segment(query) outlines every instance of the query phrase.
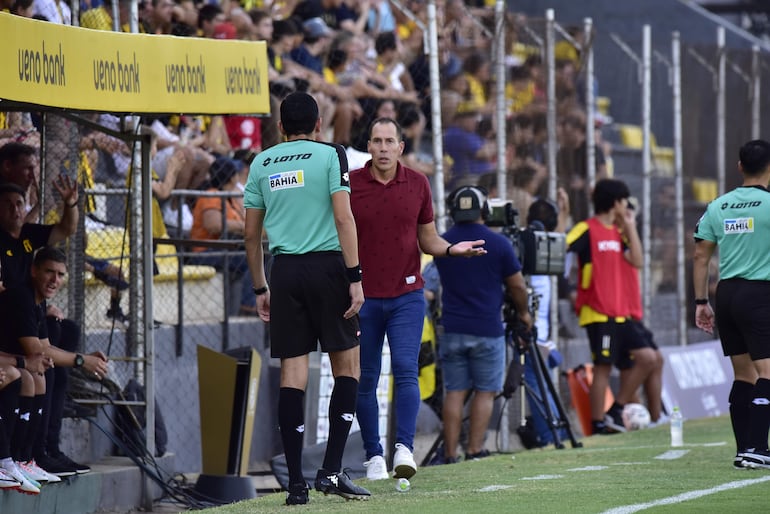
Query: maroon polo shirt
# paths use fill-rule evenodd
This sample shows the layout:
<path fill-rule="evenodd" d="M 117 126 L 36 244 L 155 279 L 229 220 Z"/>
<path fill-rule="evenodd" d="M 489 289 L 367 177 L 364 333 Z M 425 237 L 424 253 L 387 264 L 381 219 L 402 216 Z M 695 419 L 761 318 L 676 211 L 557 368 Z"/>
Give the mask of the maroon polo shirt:
<path fill-rule="evenodd" d="M 365 297 L 378 298 L 393 298 L 423 287 L 424 282 L 420 273 L 421 265 L 421 256 L 417 238 L 418 226 L 433 222 L 433 209 L 430 184 L 423 174 L 398 164 L 395 178 L 386 184 L 379 183 L 371 174 L 371 160 L 365 166 L 350 173 L 351 204 L 357 228 L 363 287 Z"/>

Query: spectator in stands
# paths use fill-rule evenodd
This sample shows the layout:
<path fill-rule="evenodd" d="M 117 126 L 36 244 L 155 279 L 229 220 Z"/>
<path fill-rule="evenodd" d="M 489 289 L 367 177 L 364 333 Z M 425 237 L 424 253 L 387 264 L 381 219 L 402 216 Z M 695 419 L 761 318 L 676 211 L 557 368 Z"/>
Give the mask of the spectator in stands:
<path fill-rule="evenodd" d="M 2 267 L 2 288 L 10 288 L 23 286 L 32 266 L 33 252 L 42 246 L 60 243 L 75 232 L 78 219 L 77 199 L 78 201 L 77 185 L 66 176 L 61 176 L 52 183 L 64 202 L 63 213 L 59 222 L 53 225 L 24 223 L 24 191 L 14 184 L 0 185 L 0 261 Z M 59 439 L 68 378 L 66 368 L 58 366 L 46 372 L 46 382 L 42 428 L 34 446 L 33 457 L 46 469 L 55 474 L 63 473 L 88 472 L 90 468 L 72 461 L 59 448 Z M 65 352 L 75 352 L 80 342 L 80 328 L 74 321 L 64 318 L 63 312 L 56 305 L 48 305 L 46 313 L 47 332 L 53 345 Z"/>
<path fill-rule="evenodd" d="M 293 61 L 302 66 L 320 75 L 323 75 L 324 60 L 323 62 L 324 55 L 328 49 L 335 32 L 320 18 L 313 18 L 303 22 L 302 27 L 304 34 L 304 38 L 302 44 L 290 51 L 290 55 Z"/>
<path fill-rule="evenodd" d="M 280 103 L 289 93 L 300 90 L 307 90 L 308 83 L 305 77 L 308 73 L 290 59 L 290 52 L 295 46 L 297 36 L 300 34 L 300 30 L 292 19 L 285 20 L 274 20 L 272 26 L 272 39 L 267 40 L 268 76 L 270 88 L 271 113 L 276 113 Z M 280 142 L 280 133 L 277 122 L 277 116 L 271 115 L 262 119 L 262 148 L 268 148 Z M 329 112 L 325 112 L 323 116 L 328 116 Z M 329 113 L 333 116 L 333 110 Z"/>
<path fill-rule="evenodd" d="M 40 135 L 33 123 L 30 112 L 14 112 L 0 112 L 0 146 L 10 142 L 24 143 L 39 149 L 40 145 Z"/>
<path fill-rule="evenodd" d="M 558 186 L 565 188 L 570 198 L 571 214 L 573 223 L 588 218 L 589 208 L 589 201 L 593 184 L 589 183 L 587 170 L 586 123 L 584 114 L 579 111 L 574 111 L 562 119 L 560 123 L 560 146 L 557 156 L 557 174 Z M 600 147 L 595 146 L 595 176 L 596 180 L 606 177 L 606 169 L 604 155 Z"/>
<path fill-rule="evenodd" d="M 494 141 L 482 137 L 478 132 L 479 124 L 483 116 L 475 103 L 461 105 L 454 118 L 453 122 L 446 130 L 444 136 L 444 149 L 453 161 L 448 187 L 449 190 L 453 190 L 462 185 L 475 185 L 480 176 L 494 170 L 493 159 L 496 155 L 496 146 Z"/>
<path fill-rule="evenodd" d="M 514 115 L 523 111 L 532 105 L 535 101 L 535 84 L 531 77 L 529 68 L 525 66 L 513 66 L 509 71 L 510 75 L 505 87 L 505 94 L 507 106 L 507 115 Z"/>
<path fill-rule="evenodd" d="M 469 13 L 463 0 L 447 0 L 444 10 L 443 21 L 440 26 L 445 27 L 446 32 L 449 37 L 448 42 L 452 51 L 463 58 L 465 58 L 477 51 L 484 48 L 488 43 L 487 38 L 482 34 L 478 24 L 474 23 L 474 16 Z"/>
<path fill-rule="evenodd" d="M 175 11 L 183 19 L 185 13 L 182 7 L 171 0 L 150 0 L 152 5 L 152 9 L 145 20 L 146 24 L 147 32 L 153 34 L 171 34 L 174 27 L 174 19 Z"/>
<path fill-rule="evenodd" d="M 38 150 L 32 147 L 22 143 L 11 142 L 0 147 L 0 182 L 9 182 L 18 186 L 26 193 L 25 198 L 27 203 L 26 220 L 32 222 L 37 221 L 40 211 L 37 170 L 38 170 L 37 158 Z"/>
<path fill-rule="evenodd" d="M 330 27 L 334 29 L 344 29 L 343 24 L 356 19 L 356 13 L 346 5 L 345 0 L 301 0 L 294 8 L 291 16 L 297 18 L 303 22 L 315 18 L 321 18 Z M 366 0 L 367 5 L 370 0 Z"/>
<path fill-rule="evenodd" d="M 222 9 L 218 4 L 206 3 L 198 8 L 197 23 L 198 31 L 200 36 L 206 38 L 214 38 L 215 36 L 217 26 L 225 22 L 226 21 L 226 17 Z"/>
<path fill-rule="evenodd" d="M 33 5 L 33 15 L 39 15 L 44 16 L 47 21 L 58 24 L 68 25 L 72 25 L 72 17 L 71 10 L 67 2 L 60 0 L 34 0 Z"/>
<path fill-rule="evenodd" d="M 171 131 L 160 119 L 152 120 L 151 130 L 154 135 L 151 151 L 152 169 L 157 178 L 153 180 L 152 186 L 154 195 L 160 204 L 166 226 L 173 227 L 183 233 L 189 233 L 192 226 L 192 213 L 187 202 L 181 200 L 177 197 L 170 194 L 175 190 L 198 189 L 205 181 L 214 156 L 199 147 L 182 144 L 182 140 L 179 135 Z M 180 227 L 179 214 L 182 210 Z"/>
<path fill-rule="evenodd" d="M 419 153 L 424 132 L 426 121 L 420 110 L 413 104 L 408 103 L 402 105 L 397 116 L 397 120 L 402 127 L 404 138 L 404 150 L 401 157 L 402 163 L 408 167 L 429 176 L 434 175 L 434 167 L 432 158 L 426 158 Z"/>
<path fill-rule="evenodd" d="M 34 5 L 33 7 L 34 0 L 14 0 L 11 6 L 10 10 L 11 14 L 19 16 L 28 18 L 32 18 L 36 14 L 34 11 Z"/>
<path fill-rule="evenodd" d="M 251 39 L 258 41 L 266 41 L 268 45 L 272 41 L 274 28 L 273 25 L 274 21 L 271 15 L 267 10 L 254 8 L 247 11 L 253 26 L 252 36 Z"/>
<path fill-rule="evenodd" d="M 397 91 L 414 91 L 415 89 L 412 79 L 403 61 L 396 35 L 392 32 L 388 32 L 378 35 L 375 41 L 375 50 L 377 55 L 376 66 L 377 72 L 386 78 L 387 82 L 391 88 Z"/>
<path fill-rule="evenodd" d="M 194 240 L 243 239 L 245 227 L 245 213 L 242 197 L 228 196 L 226 197 L 200 197 L 196 201 L 193 213 L 193 225 L 189 236 Z M 223 249 L 216 247 L 194 246 L 193 251 L 196 255 L 190 259 L 192 263 L 212 266 L 221 271 L 226 264 L 231 275 L 231 285 L 241 286 L 235 289 L 239 292 L 239 307 L 231 309 L 230 314 L 247 314 L 256 315 L 256 299 L 252 289 L 251 277 L 248 271 L 248 264 L 244 255 L 223 255 Z M 219 157 L 211 164 L 208 184 L 203 187 L 208 192 L 225 192 L 232 193 L 239 192 L 239 176 L 242 166 L 241 162 L 225 157 Z"/>
<path fill-rule="evenodd" d="M 84 247 L 86 248 L 85 263 L 85 271 L 91 272 L 97 279 L 110 287 L 110 306 L 106 313 L 107 317 L 116 321 L 125 325 L 129 320 L 128 316 L 124 313 L 120 304 L 121 300 L 122 291 L 128 289 L 129 285 L 124 275 L 123 270 L 108 260 L 94 257 L 88 254 L 88 232 L 84 232 Z"/>
<path fill-rule="evenodd" d="M 367 31 L 371 36 L 376 38 L 380 33 L 389 32 L 397 32 L 396 20 L 389 0 L 371 0 L 367 23 Z"/>
<path fill-rule="evenodd" d="M 463 70 L 468 81 L 469 93 L 468 101 L 474 105 L 482 114 L 491 114 L 495 109 L 494 101 L 489 97 L 488 92 L 489 84 L 491 77 L 491 63 L 489 57 L 485 54 L 481 52 L 474 52 L 467 56 L 463 62 Z"/>
<path fill-rule="evenodd" d="M 447 127 L 453 124 L 457 113 L 461 105 L 467 102 L 469 91 L 467 79 L 459 67 L 457 69 L 443 77 L 440 95 L 442 126 Z"/>
<path fill-rule="evenodd" d="M 522 214 L 528 212 L 530 205 L 535 201 L 539 187 L 546 180 L 547 176 L 545 169 L 541 167 L 538 168 L 527 164 L 523 164 L 515 168 L 507 170 L 507 199 L 512 201 L 515 207 Z M 524 216 L 520 216 L 520 221 L 522 228 L 526 228 L 527 222 Z"/>
<path fill-rule="evenodd" d="M 98 30 L 113 31 L 112 5 L 114 1 L 118 1 L 119 24 L 123 32 L 131 32 L 130 21 L 130 1 L 124 0 L 103 0 L 103 4 L 88 10 L 81 13 L 80 20 L 80 26 L 86 28 Z M 138 28 L 140 32 L 145 32 L 142 13 L 140 12 Z"/>

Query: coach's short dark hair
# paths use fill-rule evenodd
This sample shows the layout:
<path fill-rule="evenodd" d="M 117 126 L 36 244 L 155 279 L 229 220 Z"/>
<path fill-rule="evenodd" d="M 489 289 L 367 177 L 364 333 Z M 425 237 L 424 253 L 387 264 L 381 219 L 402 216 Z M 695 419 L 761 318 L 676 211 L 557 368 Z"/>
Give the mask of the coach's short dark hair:
<path fill-rule="evenodd" d="M 401 141 L 403 138 L 403 130 L 401 126 L 395 119 L 388 117 L 380 117 L 373 120 L 370 124 L 368 133 L 370 138 L 374 127 L 379 124 L 386 124 L 391 123 L 396 129 L 396 133 L 398 141 Z"/>
<path fill-rule="evenodd" d="M 740 148 L 739 155 L 739 159 L 742 166 L 743 170 L 746 175 L 760 175 L 770 164 L 770 143 L 764 140 L 753 140 L 746 143 Z"/>
<path fill-rule="evenodd" d="M 316 123 L 319 118 L 319 111 L 318 106 L 314 98 L 309 94 L 302 92 L 295 92 L 288 95 L 281 104 L 280 109 L 280 113 L 283 129 L 287 136 L 309 134 L 314 132 Z"/>

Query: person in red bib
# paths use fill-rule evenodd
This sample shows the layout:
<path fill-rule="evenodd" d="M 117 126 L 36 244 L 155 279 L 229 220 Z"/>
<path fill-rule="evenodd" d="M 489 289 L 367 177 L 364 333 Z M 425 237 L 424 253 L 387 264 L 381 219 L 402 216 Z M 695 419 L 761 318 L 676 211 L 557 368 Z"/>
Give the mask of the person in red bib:
<path fill-rule="evenodd" d="M 576 307 L 580 325 L 586 328 L 594 366 L 594 373 L 589 395 L 591 402 L 592 427 L 593 433 L 611 433 L 625 431 L 622 421 L 622 410 L 624 394 L 630 398 L 639 386 L 628 381 L 623 384 L 615 403 L 605 415 L 604 400 L 612 366 L 617 363 L 621 350 L 619 325 L 625 322 L 628 315 L 627 289 L 625 285 L 627 275 L 624 267 L 630 264 L 639 269 L 642 265 L 641 243 L 636 227 L 633 212 L 627 209 L 629 190 L 624 182 L 613 179 L 602 179 L 596 183 L 592 196 L 595 215 L 572 228 L 567 235 L 568 250 L 575 253 L 578 259 L 579 273 Z"/>

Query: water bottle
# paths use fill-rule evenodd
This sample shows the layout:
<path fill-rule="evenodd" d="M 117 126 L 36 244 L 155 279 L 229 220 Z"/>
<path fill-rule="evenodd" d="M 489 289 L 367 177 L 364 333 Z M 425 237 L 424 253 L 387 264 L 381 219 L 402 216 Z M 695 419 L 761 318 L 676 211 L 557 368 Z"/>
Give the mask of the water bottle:
<path fill-rule="evenodd" d="M 674 407 L 670 420 L 671 447 L 678 447 L 683 446 L 683 418 L 679 407 Z"/>

